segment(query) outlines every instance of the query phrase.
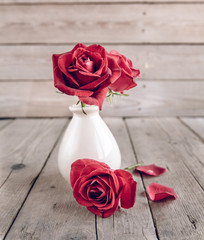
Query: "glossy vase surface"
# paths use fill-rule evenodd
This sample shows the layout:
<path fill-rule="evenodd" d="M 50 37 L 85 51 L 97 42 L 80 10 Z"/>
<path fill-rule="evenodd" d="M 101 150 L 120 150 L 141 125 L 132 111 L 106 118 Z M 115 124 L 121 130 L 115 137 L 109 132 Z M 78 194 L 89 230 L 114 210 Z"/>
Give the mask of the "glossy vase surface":
<path fill-rule="evenodd" d="M 84 108 L 85 114 L 82 111 L 81 106 L 75 105 L 69 107 L 70 111 L 73 113 L 73 117 L 68 126 L 65 132 L 62 140 L 60 146 L 58 156 L 58 164 L 59 170 L 63 177 L 70 183 L 70 176 L 71 164 L 75 161 L 79 159 L 85 159 L 87 158 L 96 160 L 107 163 L 112 169 L 119 169 L 121 165 L 121 158 L 120 151 L 118 147 L 117 143 L 111 132 L 99 114 L 99 110 L 97 106 L 87 106 Z"/>

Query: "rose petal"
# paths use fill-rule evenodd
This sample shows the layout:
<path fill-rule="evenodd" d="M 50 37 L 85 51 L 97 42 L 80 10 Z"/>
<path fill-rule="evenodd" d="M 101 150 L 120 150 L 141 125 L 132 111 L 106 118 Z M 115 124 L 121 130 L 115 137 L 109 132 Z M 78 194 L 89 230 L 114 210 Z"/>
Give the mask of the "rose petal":
<path fill-rule="evenodd" d="M 93 205 L 92 202 L 91 203 L 87 197 L 87 195 L 84 191 L 86 190 L 82 188 L 85 186 L 82 183 L 80 178 L 78 179 L 77 179 L 74 185 L 73 190 L 73 196 L 74 196 L 76 200 L 79 204 L 88 207 L 86 206 L 91 206 Z M 83 194 L 80 193 L 84 192 L 83 193 Z"/>
<path fill-rule="evenodd" d="M 117 92 L 121 92 L 125 90 L 127 90 L 131 88 L 136 86 L 137 85 L 133 78 L 126 75 L 122 69 L 121 75 L 114 83 L 109 86 L 110 89 Z"/>
<path fill-rule="evenodd" d="M 59 68 L 57 64 L 58 60 L 60 55 L 55 54 L 54 53 L 52 58 L 53 60 L 53 66 L 54 82 L 54 86 L 60 90 L 60 91 L 69 95 L 83 96 L 85 97 L 89 96 L 93 94 L 93 91 L 86 90 L 82 90 L 73 88 L 74 84 L 76 85 L 78 83 L 74 83 L 74 81 L 69 73 L 66 75 L 70 77 L 69 78 L 67 77 L 66 82 L 67 80 L 67 84 L 66 85 L 65 81 L 63 74 Z M 71 86 L 66 86 L 70 83 Z M 71 85 L 72 83 L 73 85 L 73 86 Z"/>
<path fill-rule="evenodd" d="M 86 49 L 87 47 L 87 46 L 81 43 L 78 43 L 71 51 L 71 53 L 74 53 L 78 48 L 82 48 Z"/>
<path fill-rule="evenodd" d="M 89 159 L 79 159 L 77 160 L 76 161 L 72 163 L 71 167 L 70 180 L 72 188 L 73 186 L 76 181 L 80 176 L 82 171 L 86 166 L 91 165 L 93 170 L 97 167 L 101 167 L 109 169 L 111 168 L 106 164 L 102 162 L 99 162 L 95 160 Z M 95 168 L 93 168 L 93 163 L 96 166 L 94 166 Z"/>
<path fill-rule="evenodd" d="M 138 77 L 140 74 L 140 70 L 138 69 L 131 68 L 133 75 L 133 77 Z"/>
<path fill-rule="evenodd" d="M 61 54 L 58 59 L 58 66 L 62 72 L 66 75 L 67 75 L 68 69 L 68 68 L 71 64 L 72 58 L 72 54 L 68 52 L 68 53 Z"/>
<path fill-rule="evenodd" d="M 128 59 L 123 55 L 114 50 L 113 50 L 109 53 L 114 57 L 118 56 L 116 57 L 118 57 L 118 61 L 117 61 L 119 66 L 126 72 L 126 74 L 130 76 L 131 77 L 132 77 L 132 73 L 131 69 L 132 65 L 132 61 L 129 59 Z"/>
<path fill-rule="evenodd" d="M 115 59 L 111 56 L 108 56 L 108 66 L 110 70 L 111 75 L 110 76 L 110 82 L 113 83 L 121 76 L 121 70 L 118 64 L 117 63 L 117 59 Z"/>
<path fill-rule="evenodd" d="M 93 105 L 95 105 L 99 106 L 100 111 L 102 108 L 103 103 L 105 98 L 108 91 L 108 90 L 109 89 L 106 88 L 102 89 L 102 90 L 95 93 L 91 96 L 87 97 L 79 97 L 79 100 L 86 104 Z"/>
<path fill-rule="evenodd" d="M 174 189 L 167 187 L 166 186 L 155 183 L 153 183 L 149 185 L 147 189 L 149 196 L 152 201 L 158 201 L 169 197 L 173 197 L 173 199 L 176 199 L 177 197 L 174 191 Z"/>
<path fill-rule="evenodd" d="M 137 182 L 133 179 L 131 174 L 128 172 L 124 170 L 117 170 L 113 172 L 117 175 L 117 176 L 122 178 L 124 180 L 125 184 L 122 191 L 121 198 L 121 207 L 128 209 L 129 208 L 133 207 L 136 199 L 136 192 Z"/>
<path fill-rule="evenodd" d="M 148 165 L 140 166 L 136 167 L 136 170 L 151 176 L 158 176 L 164 174 L 166 171 L 166 169 L 158 166 L 154 164 L 150 165 Z"/>
<path fill-rule="evenodd" d="M 72 62 L 75 66 L 76 62 L 77 57 L 78 58 L 87 52 L 86 48 L 80 48 L 80 47 L 76 49 L 72 54 Z"/>
<path fill-rule="evenodd" d="M 89 207 L 87 207 L 88 210 L 97 215 L 103 218 L 105 218 L 109 217 L 114 214 L 114 213 L 118 208 L 118 206 L 120 197 L 119 195 L 115 201 L 114 205 L 109 209 L 105 211 L 101 210 L 100 210 L 96 207 L 95 206 Z"/>
<path fill-rule="evenodd" d="M 84 89 L 86 90 L 91 89 L 95 89 L 104 82 L 106 82 L 108 86 L 110 83 L 107 81 L 106 80 L 108 79 L 109 75 L 107 74 L 103 76 L 98 78 L 98 79 L 87 84 L 81 87 L 80 89 Z"/>

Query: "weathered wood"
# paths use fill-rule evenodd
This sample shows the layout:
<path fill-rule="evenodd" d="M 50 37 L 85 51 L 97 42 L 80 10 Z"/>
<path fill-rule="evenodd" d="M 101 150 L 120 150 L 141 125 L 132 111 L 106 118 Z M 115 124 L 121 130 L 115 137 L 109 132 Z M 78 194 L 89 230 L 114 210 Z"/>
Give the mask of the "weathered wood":
<path fill-rule="evenodd" d="M 124 240 L 128 239 L 132 240 L 139 239 L 143 240 L 150 239 L 157 239 L 155 235 L 155 231 L 153 223 L 147 200 L 143 194 L 144 190 L 140 175 L 135 175 L 134 177 L 137 182 L 137 195 L 136 202 L 133 208 L 126 210 L 121 208 L 120 210 L 116 211 L 113 217 L 106 219 L 97 218 L 97 224 L 98 236 L 100 240 L 113 239 L 119 239 Z M 132 165 L 136 163 L 136 161 L 127 131 L 124 123 L 121 119 L 117 119 L 108 118 L 106 121 L 117 141 L 121 152 L 122 158 L 122 164 L 121 169 Z"/>
<path fill-rule="evenodd" d="M 115 97 L 112 102 L 112 106 L 106 98 L 101 114 L 104 116 L 204 116 L 204 94 L 204 81 L 188 81 L 187 83 L 184 81 L 145 81 L 139 80 L 137 87 L 128 91 L 129 97 Z M 68 106 L 77 102 L 77 97 L 68 96 L 64 94 L 57 94 L 52 81 L 36 82 L 20 82 L 16 83 L 12 82 L 0 82 L 0 117 L 31 117 L 36 116 L 40 117 L 65 116 L 71 116 L 71 114 L 68 110 Z"/>
<path fill-rule="evenodd" d="M 143 178 L 146 187 L 153 182 L 159 183 L 175 189 L 178 199 L 174 201 L 166 200 L 158 203 L 154 202 L 151 202 L 151 207 L 160 239 L 181 239 L 190 240 L 195 239 L 202 240 L 204 235 L 204 217 L 203 219 L 204 213 L 203 205 L 204 199 L 204 173 L 203 168 L 204 160 L 204 150 L 203 143 L 187 128 L 176 119 L 127 119 L 127 122 L 136 153 L 139 161 L 144 161 L 144 164 L 155 164 L 167 168 L 167 172 L 163 175 L 156 178 L 144 176 Z"/>
<path fill-rule="evenodd" d="M 204 118 L 182 118 L 182 121 L 186 124 L 196 133 L 201 137 L 204 142 Z"/>
<path fill-rule="evenodd" d="M 82 3 L 88 4 L 91 3 L 123 3 L 127 4 L 127 2 L 124 0 L 108 0 L 110 1 L 104 0 L 66 0 L 59 0 L 61 1 L 53 0 L 0 0 L 0 3 L 3 4 L 14 3 L 12 4 L 23 3 L 27 3 L 25 4 L 32 3 L 42 3 L 40 4 L 47 3 L 58 3 L 56 4 L 65 3 L 70 3 L 72 4 L 77 3 L 75 4 Z M 128 3 L 171 3 L 171 2 L 176 3 L 182 3 L 182 2 L 186 3 L 195 3 L 195 1 L 193 2 L 193 0 L 128 0 Z M 203 2 L 204 0 L 198 0 L 197 2 Z"/>
<path fill-rule="evenodd" d="M 82 4 L 79 5 L 2 5 L 0 9 L 0 43 L 72 43 L 84 41 L 84 42 L 111 43 L 179 43 L 203 43 L 204 35 L 204 4 L 186 4 L 184 8 L 184 4 L 133 4 L 129 5 L 119 4 Z"/>
<path fill-rule="evenodd" d="M 51 155 L 44 169 L 35 185 L 18 217 L 13 226 L 6 239 L 28 239 L 27 238 L 38 239 L 95 239 L 96 234 L 95 229 L 95 216 L 81 206 L 74 200 L 71 189 L 62 177 L 59 172 L 57 164 L 57 157 L 60 140 L 57 146 Z"/>
<path fill-rule="evenodd" d="M 141 71 L 141 79 L 159 80 L 181 80 L 204 79 L 204 58 L 203 54 L 204 50 L 204 46 L 183 46 L 181 45 L 175 46 L 135 45 L 103 45 L 107 51 L 114 49 L 131 59 L 135 68 L 139 68 Z M 52 62 L 51 57 L 53 53 L 61 53 L 69 51 L 75 46 L 73 45 L 62 45 L 58 46 L 42 45 L 21 45 L 19 46 L 0 46 L 0 80 L 44 80 L 53 79 Z"/>
<path fill-rule="evenodd" d="M 0 132 L 0 194 L 1 198 L 0 205 L 0 238 L 3 239 L 10 226 L 21 206 L 34 182 L 38 176 L 49 154 L 57 140 L 66 122 L 66 119 L 46 119 L 42 120 L 36 119 L 22 119 L 20 120 L 16 120 L 2 130 Z"/>
<path fill-rule="evenodd" d="M 73 200 L 72 192 L 68 187 L 66 183 L 59 174 L 56 161 L 58 148 L 56 148 L 35 185 L 6 239 L 13 239 L 17 238 L 22 239 L 26 239 L 26 236 L 32 236 L 32 238 L 41 239 L 96 239 L 95 224 L 95 216 Z M 146 198 L 138 194 L 137 202 L 134 208 L 127 210 L 121 209 L 112 217 L 105 219 L 97 218 L 97 225 L 98 239 L 116 239 L 119 237 L 123 239 L 127 237 L 134 240 L 136 236 L 139 239 L 146 239 L 145 236 L 155 240 L 154 228 Z M 135 159 L 133 154 L 125 127 L 122 119 L 107 119 L 108 124 L 113 132 L 120 145 L 123 158 L 123 166 L 126 166 L 131 163 L 135 163 Z M 143 189 L 140 177 L 136 177 L 138 184 L 138 191 L 143 193 Z M 122 144 L 122 139 L 126 140 L 126 144 Z M 132 229 L 132 232 L 128 233 L 129 229 Z"/>
<path fill-rule="evenodd" d="M 7 120 L 9 119 L 5 120 L 0 119 L 0 131 L 2 129 L 11 123 L 13 120 Z"/>

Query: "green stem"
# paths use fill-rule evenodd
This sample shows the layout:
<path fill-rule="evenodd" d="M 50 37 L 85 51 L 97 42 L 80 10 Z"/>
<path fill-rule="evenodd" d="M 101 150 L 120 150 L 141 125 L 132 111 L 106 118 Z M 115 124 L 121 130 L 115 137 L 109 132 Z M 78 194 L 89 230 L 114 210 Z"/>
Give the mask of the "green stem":
<path fill-rule="evenodd" d="M 86 116 L 87 114 L 84 109 L 85 105 L 82 101 L 81 104 L 82 111 Z"/>
<path fill-rule="evenodd" d="M 133 169 L 134 167 L 134 169 L 139 166 L 143 165 L 143 162 L 139 162 L 139 163 L 133 165 L 124 169 L 124 170 L 128 170 L 126 171 Z"/>

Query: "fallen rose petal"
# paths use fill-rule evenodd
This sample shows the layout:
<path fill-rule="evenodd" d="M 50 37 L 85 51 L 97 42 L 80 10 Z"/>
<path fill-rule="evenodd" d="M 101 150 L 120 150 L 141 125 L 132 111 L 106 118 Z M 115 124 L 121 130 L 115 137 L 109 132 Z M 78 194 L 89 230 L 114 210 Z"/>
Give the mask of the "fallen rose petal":
<path fill-rule="evenodd" d="M 147 191 L 151 200 L 154 201 L 158 201 L 164 199 L 164 198 L 173 197 L 174 200 L 175 198 L 176 200 L 177 196 L 174 191 L 174 189 L 167 187 L 166 186 L 155 183 L 153 183 L 148 186 Z"/>
<path fill-rule="evenodd" d="M 145 165 L 136 167 L 136 170 L 151 176 L 158 176 L 164 174 L 166 171 L 166 169 L 158 166 L 154 164 L 150 165 Z"/>

